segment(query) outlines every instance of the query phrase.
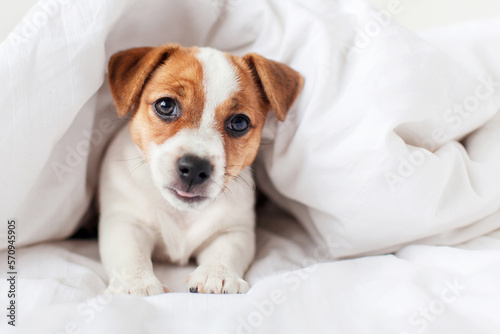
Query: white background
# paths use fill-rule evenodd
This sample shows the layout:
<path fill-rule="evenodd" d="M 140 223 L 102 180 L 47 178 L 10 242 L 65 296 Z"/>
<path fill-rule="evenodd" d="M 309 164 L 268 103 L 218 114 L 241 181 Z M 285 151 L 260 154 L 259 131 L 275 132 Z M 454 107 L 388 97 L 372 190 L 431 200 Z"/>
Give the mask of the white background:
<path fill-rule="evenodd" d="M 399 1 L 405 9 L 401 15 L 394 18 L 407 27 L 414 29 L 424 29 L 452 23 L 494 17 L 500 15 L 500 0 L 367 0 L 380 9 L 386 8 L 390 1 Z M 12 29 L 21 21 L 24 15 L 37 1 L 35 0 L 24 0 L 6 1 L 4 0 L 1 6 L 0 17 L 0 41 L 4 40 Z"/>

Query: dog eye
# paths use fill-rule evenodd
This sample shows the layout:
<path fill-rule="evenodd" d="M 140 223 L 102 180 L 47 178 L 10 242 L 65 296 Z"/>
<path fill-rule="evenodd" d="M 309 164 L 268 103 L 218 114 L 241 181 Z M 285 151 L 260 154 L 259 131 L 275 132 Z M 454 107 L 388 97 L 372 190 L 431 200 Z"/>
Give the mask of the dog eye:
<path fill-rule="evenodd" d="M 164 120 L 173 120 L 179 117 L 180 115 L 180 111 L 178 107 L 177 103 L 174 99 L 170 98 L 161 98 L 154 103 L 154 107 L 155 111 L 160 118 Z"/>
<path fill-rule="evenodd" d="M 247 133 L 249 130 L 251 125 L 250 120 L 246 115 L 242 114 L 231 115 L 227 120 L 226 118 L 225 126 L 226 132 L 230 135 L 234 137 L 240 137 Z"/>

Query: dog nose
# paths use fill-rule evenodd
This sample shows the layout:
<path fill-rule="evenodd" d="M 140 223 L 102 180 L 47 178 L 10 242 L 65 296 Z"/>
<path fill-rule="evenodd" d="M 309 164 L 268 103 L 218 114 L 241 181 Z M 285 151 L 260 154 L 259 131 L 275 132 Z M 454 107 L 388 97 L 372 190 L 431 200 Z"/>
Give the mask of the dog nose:
<path fill-rule="evenodd" d="M 178 160 L 177 164 L 177 168 L 178 174 L 181 180 L 189 186 L 199 185 L 203 183 L 210 178 L 212 171 L 212 167 L 209 161 L 198 157 L 193 155 L 185 155 Z"/>

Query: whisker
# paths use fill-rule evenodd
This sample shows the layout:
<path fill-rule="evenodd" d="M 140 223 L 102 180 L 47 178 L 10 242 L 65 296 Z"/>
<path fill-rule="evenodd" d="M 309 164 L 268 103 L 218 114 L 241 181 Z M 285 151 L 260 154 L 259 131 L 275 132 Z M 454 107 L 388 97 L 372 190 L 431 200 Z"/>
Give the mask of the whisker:
<path fill-rule="evenodd" d="M 116 161 L 130 161 L 138 159 L 143 159 L 143 156 L 140 155 L 134 158 L 126 159 L 119 159 Z"/>
<path fill-rule="evenodd" d="M 253 190 L 256 187 L 254 182 L 252 180 L 252 185 L 253 183 L 252 187 L 248 182 L 248 181 L 244 179 L 241 175 L 238 175 L 237 178 L 238 179 L 242 180 L 249 188 Z"/>
<path fill-rule="evenodd" d="M 141 161 L 131 170 L 130 175 L 134 175 L 132 174 L 137 170 L 143 165 L 147 162 L 144 160 L 143 160 Z"/>

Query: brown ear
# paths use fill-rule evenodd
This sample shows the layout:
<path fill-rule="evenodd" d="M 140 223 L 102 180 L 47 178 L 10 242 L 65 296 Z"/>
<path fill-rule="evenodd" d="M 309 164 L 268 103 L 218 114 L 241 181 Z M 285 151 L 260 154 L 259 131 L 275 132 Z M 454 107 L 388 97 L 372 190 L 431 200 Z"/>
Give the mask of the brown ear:
<path fill-rule="evenodd" d="M 153 48 L 149 47 L 138 48 L 134 48 L 119 52 L 113 55 L 110 59 L 108 66 L 108 77 L 112 94 L 118 113 L 120 117 L 127 115 L 131 110 L 135 108 L 144 86 L 150 74 L 159 66 L 174 52 L 181 47 L 177 44 L 167 44 L 162 46 Z"/>
<path fill-rule="evenodd" d="M 279 121 L 284 121 L 287 113 L 290 108 L 303 87 L 304 78 L 299 73 L 286 65 L 278 62 L 267 59 L 257 54 L 252 53 L 244 56 L 243 59 L 248 65 L 253 73 L 255 79 L 262 92 L 264 98 L 274 112 Z"/>

